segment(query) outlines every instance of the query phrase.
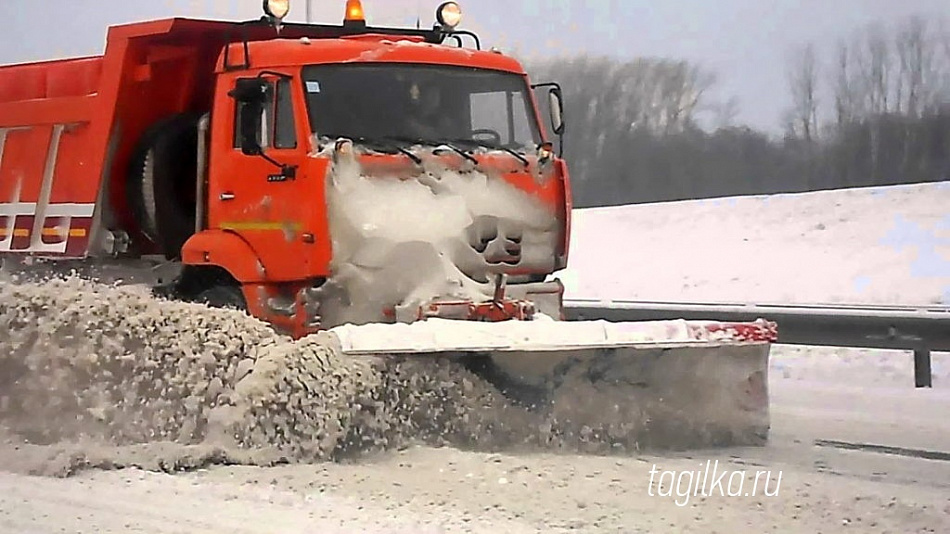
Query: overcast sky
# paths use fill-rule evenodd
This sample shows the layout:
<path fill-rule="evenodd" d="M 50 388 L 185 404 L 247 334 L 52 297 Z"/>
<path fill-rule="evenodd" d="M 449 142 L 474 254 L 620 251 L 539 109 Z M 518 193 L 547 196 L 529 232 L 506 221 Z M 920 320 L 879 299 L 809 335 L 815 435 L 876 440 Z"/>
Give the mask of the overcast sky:
<path fill-rule="evenodd" d="M 487 46 L 495 46 L 527 56 L 572 54 L 582 52 L 620 57 L 645 56 L 667 56 L 693 60 L 716 72 L 719 77 L 717 96 L 737 96 L 740 106 L 739 120 L 758 128 L 776 130 L 786 99 L 785 62 L 790 49 L 810 40 L 829 45 L 863 25 L 876 21 L 891 22 L 912 14 L 950 16 L 950 0 L 478 0 L 462 1 L 465 28 L 477 31 Z M 0 62 L 4 63 L 100 53 L 104 47 L 105 29 L 111 24 L 171 16 L 256 19 L 260 12 L 260 0 L 0 0 Z M 414 24 L 418 16 L 426 26 L 432 24 L 438 0 L 363 0 L 370 24 Z M 339 23 L 346 0 L 312 0 L 317 22 Z M 292 20 L 304 21 L 306 12 L 304 0 L 292 1 Z"/>

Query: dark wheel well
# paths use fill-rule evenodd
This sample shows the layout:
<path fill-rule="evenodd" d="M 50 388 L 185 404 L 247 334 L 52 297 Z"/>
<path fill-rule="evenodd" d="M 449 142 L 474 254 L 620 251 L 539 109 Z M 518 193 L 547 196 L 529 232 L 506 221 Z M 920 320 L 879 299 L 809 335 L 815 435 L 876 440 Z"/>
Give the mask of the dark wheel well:
<path fill-rule="evenodd" d="M 215 285 L 201 292 L 195 297 L 194 301 L 215 308 L 228 308 L 243 311 L 247 311 L 247 304 L 240 286 L 234 285 Z"/>
<path fill-rule="evenodd" d="M 201 114 L 188 113 L 175 115 L 158 121 L 147 129 L 140 139 L 133 154 L 127 180 L 127 200 L 142 234 L 159 248 L 168 259 L 179 258 L 181 247 L 194 232 L 196 204 L 195 191 L 197 172 L 198 123 Z"/>
<path fill-rule="evenodd" d="M 240 290 L 240 283 L 224 268 L 216 266 L 193 266 L 189 265 L 184 267 L 174 286 L 174 292 L 181 298 L 188 300 L 194 300 L 203 292 L 218 286 L 234 287 Z"/>

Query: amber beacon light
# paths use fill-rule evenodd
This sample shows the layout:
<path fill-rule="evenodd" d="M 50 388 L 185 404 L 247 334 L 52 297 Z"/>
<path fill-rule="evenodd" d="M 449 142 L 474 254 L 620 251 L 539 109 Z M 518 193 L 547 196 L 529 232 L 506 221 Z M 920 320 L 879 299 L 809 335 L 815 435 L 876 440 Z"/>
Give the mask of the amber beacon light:
<path fill-rule="evenodd" d="M 362 4 L 360 0 L 347 0 L 345 16 L 344 21 L 348 23 L 365 23 L 365 16 Z"/>

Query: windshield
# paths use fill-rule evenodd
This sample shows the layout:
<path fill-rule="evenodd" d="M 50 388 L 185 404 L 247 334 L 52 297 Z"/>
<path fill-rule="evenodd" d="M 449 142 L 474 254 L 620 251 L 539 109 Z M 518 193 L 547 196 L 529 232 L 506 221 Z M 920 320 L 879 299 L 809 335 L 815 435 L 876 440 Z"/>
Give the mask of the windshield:
<path fill-rule="evenodd" d="M 519 150 L 533 150 L 540 141 L 537 123 L 531 107 L 527 84 L 523 77 L 512 73 L 460 67 L 388 64 L 328 65 L 311 66 L 303 69 L 312 132 L 318 136 L 438 142 L 443 141 L 471 141 L 482 145 Z"/>

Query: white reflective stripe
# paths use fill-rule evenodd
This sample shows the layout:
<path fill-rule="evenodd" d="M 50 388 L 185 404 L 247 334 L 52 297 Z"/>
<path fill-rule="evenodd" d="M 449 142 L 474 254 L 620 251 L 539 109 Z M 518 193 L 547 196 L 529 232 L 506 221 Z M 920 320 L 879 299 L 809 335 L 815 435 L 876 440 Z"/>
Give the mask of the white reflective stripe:
<path fill-rule="evenodd" d="M 46 212 L 46 217 L 93 217 L 95 209 L 95 204 L 91 203 L 77 204 L 79 203 L 55 203 L 48 206 Z M 13 217 L 22 215 L 31 216 L 36 214 L 36 203 L 0 203 L 0 217 Z"/>
<path fill-rule="evenodd" d="M 65 216 L 74 217 L 92 217 L 94 214 L 96 205 L 94 203 L 82 204 L 67 204 L 51 204 L 47 212 L 47 217 L 61 217 Z"/>
<path fill-rule="evenodd" d="M 0 216 L 5 216 L 12 217 L 22 215 L 34 215 L 36 211 L 36 203 L 0 203 Z"/>
<path fill-rule="evenodd" d="M 48 205 L 45 211 L 45 218 L 58 217 L 93 217 L 95 209 L 95 204 L 91 203 L 56 203 Z M 24 215 L 31 216 L 36 214 L 36 203 L 24 203 L 10 204 L 0 203 L 0 216 L 13 216 Z"/>

